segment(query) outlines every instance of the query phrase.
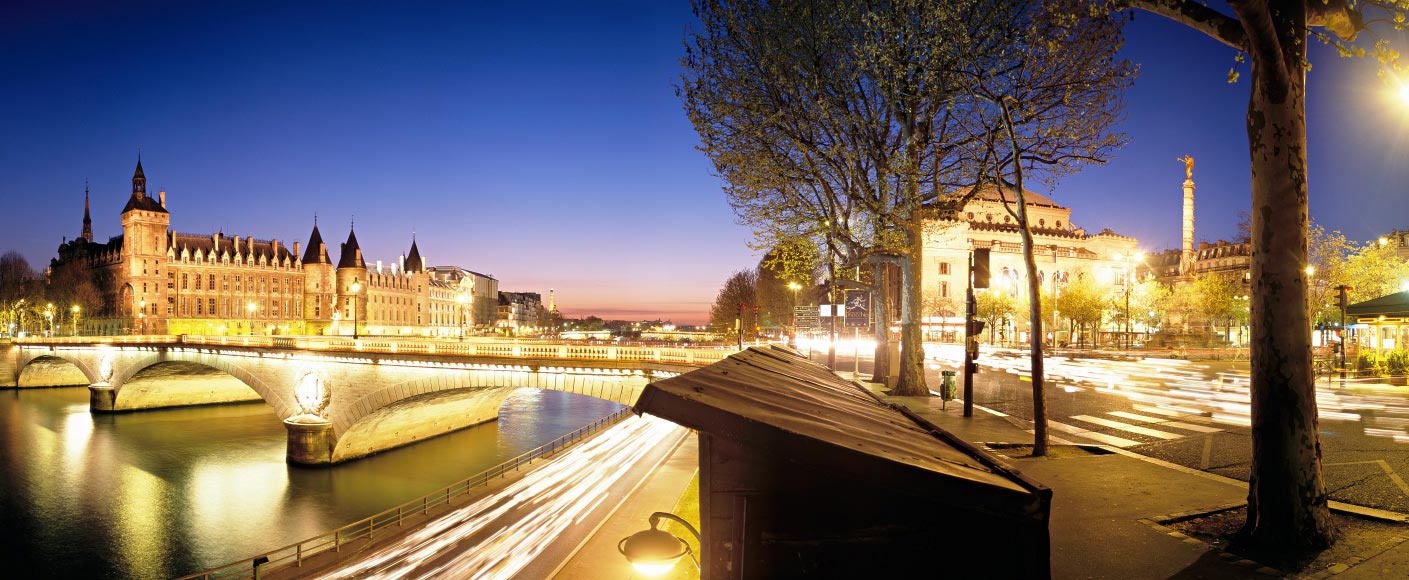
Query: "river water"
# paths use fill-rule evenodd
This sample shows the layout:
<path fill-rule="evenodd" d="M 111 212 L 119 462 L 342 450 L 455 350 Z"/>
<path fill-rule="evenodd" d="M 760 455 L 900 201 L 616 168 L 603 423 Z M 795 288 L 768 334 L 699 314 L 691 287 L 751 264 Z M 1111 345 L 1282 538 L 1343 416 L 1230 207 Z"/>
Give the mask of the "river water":
<path fill-rule="evenodd" d="M 0 568 L 8 578 L 171 578 L 235 561 L 328 531 L 435 490 L 522 453 L 621 408 L 615 403 L 563 392 L 520 389 L 505 402 L 499 420 L 329 468 L 298 467 L 285 463 L 285 428 L 264 403 L 158 410 L 108 415 L 89 414 L 87 387 L 0 390 Z"/>

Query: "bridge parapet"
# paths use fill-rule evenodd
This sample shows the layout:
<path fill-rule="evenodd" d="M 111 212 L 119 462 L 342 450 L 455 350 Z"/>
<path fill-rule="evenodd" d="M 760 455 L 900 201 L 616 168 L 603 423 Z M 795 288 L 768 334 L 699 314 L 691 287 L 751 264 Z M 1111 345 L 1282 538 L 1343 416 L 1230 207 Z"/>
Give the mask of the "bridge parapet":
<path fill-rule="evenodd" d="M 288 457 L 292 462 L 314 464 L 338 463 L 496 418 L 502 401 L 518 387 L 558 390 L 632 405 L 649 382 L 679 374 L 724 358 L 733 351 L 693 348 L 661 348 L 495 341 L 447 341 L 373 338 L 250 336 L 148 336 L 28 338 L 17 342 L 10 351 L 17 370 L 41 359 L 48 365 L 69 367 L 89 383 L 91 411 L 111 412 L 263 399 L 289 429 Z M 330 395 L 313 412 L 297 388 L 313 374 Z M 30 384 L 37 370 L 24 374 Z"/>
<path fill-rule="evenodd" d="M 651 362 L 701 366 L 717 362 L 733 353 L 734 349 L 667 347 L 643 347 L 586 345 L 571 343 L 527 343 L 519 341 L 455 341 L 382 337 L 355 340 L 347 337 L 221 336 L 175 335 L 129 335 L 124 336 L 76 337 L 33 337 L 17 340 L 17 344 L 28 346 L 87 345 L 109 344 L 143 346 L 187 345 L 194 346 L 228 346 L 256 348 L 387 354 L 419 354 L 445 356 L 548 359 L 566 360 Z"/>

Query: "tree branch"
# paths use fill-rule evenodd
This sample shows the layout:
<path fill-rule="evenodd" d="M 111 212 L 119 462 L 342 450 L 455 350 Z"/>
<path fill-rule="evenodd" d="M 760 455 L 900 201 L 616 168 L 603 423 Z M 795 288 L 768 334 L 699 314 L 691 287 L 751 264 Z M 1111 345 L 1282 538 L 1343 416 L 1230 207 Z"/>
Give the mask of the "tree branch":
<path fill-rule="evenodd" d="M 1188 0 L 1119 0 L 1116 4 L 1117 9 L 1123 6 L 1139 9 L 1171 19 L 1205 34 L 1235 49 L 1245 50 L 1247 42 L 1246 35 L 1240 22 L 1236 19 L 1211 8 L 1201 3 Z M 1339 3 L 1344 0 L 1335 0 Z"/>

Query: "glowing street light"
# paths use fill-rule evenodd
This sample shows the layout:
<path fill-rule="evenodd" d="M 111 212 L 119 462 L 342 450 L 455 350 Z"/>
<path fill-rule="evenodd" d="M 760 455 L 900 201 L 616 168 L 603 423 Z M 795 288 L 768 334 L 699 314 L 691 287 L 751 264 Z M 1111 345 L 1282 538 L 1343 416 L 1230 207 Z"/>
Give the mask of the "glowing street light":
<path fill-rule="evenodd" d="M 465 333 L 465 314 L 466 306 L 469 300 L 467 294 L 462 291 L 456 295 L 456 301 L 459 305 L 460 313 L 460 341 L 463 341 Z"/>
<path fill-rule="evenodd" d="M 353 332 L 354 341 L 358 339 L 358 330 L 357 326 L 358 318 L 357 308 L 358 294 L 360 293 L 361 287 L 360 281 L 355 277 L 350 289 L 353 294 L 352 307 L 354 319 Z"/>
<path fill-rule="evenodd" d="M 1131 264 L 1142 262 L 1144 258 L 1143 252 L 1136 251 L 1129 254 L 1117 254 L 1115 258 L 1123 263 L 1125 304 L 1124 312 L 1125 318 L 1125 347 L 1128 351 L 1131 345 L 1130 299 L 1131 285 L 1130 274 L 1131 276 Z"/>
<path fill-rule="evenodd" d="M 650 529 L 638 532 L 621 540 L 618 549 L 637 572 L 649 577 L 660 576 L 670 571 L 678 560 L 688 554 L 698 569 L 699 564 L 686 541 L 670 533 L 656 529 L 661 518 L 669 519 L 680 524 L 693 534 L 697 542 L 702 543 L 701 535 L 691 524 L 679 517 L 667 512 L 655 512 L 649 516 Z"/>
<path fill-rule="evenodd" d="M 73 336 L 77 336 L 77 329 L 80 310 L 80 305 L 74 304 L 71 309 L 73 313 Z"/>
<path fill-rule="evenodd" d="M 247 310 L 250 321 L 250 326 L 249 335 L 253 337 L 253 332 L 255 325 L 254 319 L 257 307 L 256 303 L 253 301 L 249 301 L 247 304 Z"/>

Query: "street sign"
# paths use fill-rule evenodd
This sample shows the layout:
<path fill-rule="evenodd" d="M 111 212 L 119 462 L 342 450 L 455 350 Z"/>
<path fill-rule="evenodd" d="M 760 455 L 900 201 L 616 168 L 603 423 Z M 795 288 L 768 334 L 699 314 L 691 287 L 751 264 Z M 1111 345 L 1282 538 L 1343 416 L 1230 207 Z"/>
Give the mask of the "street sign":
<path fill-rule="evenodd" d="M 845 325 L 849 327 L 865 327 L 870 325 L 870 293 L 862 290 L 846 290 Z"/>
<path fill-rule="evenodd" d="M 796 306 L 794 310 L 795 326 L 800 329 L 816 329 L 819 325 L 819 311 L 816 307 L 810 306 Z"/>

